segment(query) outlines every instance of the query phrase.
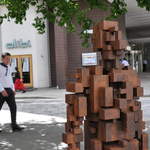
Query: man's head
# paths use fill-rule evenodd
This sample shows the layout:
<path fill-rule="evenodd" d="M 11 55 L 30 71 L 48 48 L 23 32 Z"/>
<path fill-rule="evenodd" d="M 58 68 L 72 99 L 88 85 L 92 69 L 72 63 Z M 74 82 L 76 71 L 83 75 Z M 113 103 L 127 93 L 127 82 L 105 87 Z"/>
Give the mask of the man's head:
<path fill-rule="evenodd" d="M 9 65 L 10 64 L 10 60 L 11 54 L 9 53 L 4 53 L 0 56 L 2 57 L 2 61 L 5 65 Z"/>
<path fill-rule="evenodd" d="M 18 71 L 18 67 L 15 67 L 15 70 Z"/>

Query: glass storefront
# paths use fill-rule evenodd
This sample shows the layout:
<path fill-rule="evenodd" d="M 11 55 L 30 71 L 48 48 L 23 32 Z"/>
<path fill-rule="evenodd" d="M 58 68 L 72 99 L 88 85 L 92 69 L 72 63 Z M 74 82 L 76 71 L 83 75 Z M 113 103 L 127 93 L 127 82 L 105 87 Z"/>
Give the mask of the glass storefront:
<path fill-rule="evenodd" d="M 27 87 L 33 87 L 33 81 L 32 66 L 32 55 L 14 55 L 13 57 L 12 55 L 11 62 L 12 71 L 15 75 L 16 69 L 17 66 L 19 73 L 20 71 L 20 76 L 23 81 L 24 85 Z"/>

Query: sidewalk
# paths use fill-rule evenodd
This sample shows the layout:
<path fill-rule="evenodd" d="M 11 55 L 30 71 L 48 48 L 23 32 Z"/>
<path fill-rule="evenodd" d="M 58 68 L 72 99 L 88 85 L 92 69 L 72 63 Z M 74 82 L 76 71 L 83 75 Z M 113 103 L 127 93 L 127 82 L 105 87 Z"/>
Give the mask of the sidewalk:
<path fill-rule="evenodd" d="M 65 97 L 65 91 L 67 91 L 63 89 L 51 88 L 43 88 L 39 89 L 34 89 L 30 91 L 28 91 L 25 93 L 17 92 L 16 97 L 18 99 L 24 98 L 23 99 L 33 98 L 37 99 L 36 98 L 40 99 L 38 98 L 47 99 L 64 99 Z"/>
<path fill-rule="evenodd" d="M 62 134 L 64 131 L 64 123 L 66 122 L 65 115 L 66 106 L 65 103 L 65 90 L 63 90 L 52 88 L 46 88 L 44 89 L 37 89 L 25 93 L 17 92 L 16 97 L 17 105 L 18 109 L 17 120 L 18 123 L 25 126 L 26 127 L 24 131 L 20 133 L 11 133 L 10 125 L 9 124 L 10 120 L 10 116 L 8 108 L 9 107 L 5 104 L 2 111 L 0 111 L 0 122 L 2 125 L 3 131 L 0 135 L 0 150 L 62 150 L 66 145 L 62 143 Z"/>
<path fill-rule="evenodd" d="M 141 84 L 143 88 L 144 86 L 144 96 L 148 96 L 147 97 L 149 96 L 150 98 L 150 73 L 143 73 L 139 74 L 139 75 L 141 79 Z"/>

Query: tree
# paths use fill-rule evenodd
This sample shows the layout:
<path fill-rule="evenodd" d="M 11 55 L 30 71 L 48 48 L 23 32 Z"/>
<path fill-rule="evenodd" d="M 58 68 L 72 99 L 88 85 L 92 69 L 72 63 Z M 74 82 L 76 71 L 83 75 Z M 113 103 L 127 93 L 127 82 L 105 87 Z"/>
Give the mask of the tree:
<path fill-rule="evenodd" d="M 9 19 L 14 19 L 15 23 L 20 24 L 18 23 L 22 24 L 26 19 L 26 13 L 30 6 L 35 6 L 36 10 L 37 16 L 34 20 L 33 25 L 41 35 L 45 30 L 45 19 L 49 20 L 51 23 L 55 23 L 59 25 L 59 26 L 66 27 L 66 29 L 70 32 L 75 32 L 76 30 L 76 24 L 80 25 L 82 30 L 80 34 L 81 38 L 84 39 L 83 44 L 83 46 L 88 46 L 87 43 L 88 43 L 89 35 L 86 31 L 90 28 L 93 22 L 90 18 L 87 17 L 87 13 L 93 9 L 98 8 L 103 10 L 107 10 L 110 9 L 111 15 L 106 19 L 113 19 L 118 17 L 126 13 L 127 11 L 127 5 L 125 1 L 126 0 L 112 0 L 111 6 L 111 8 L 109 3 L 105 0 L 83 0 L 89 6 L 85 9 L 81 9 L 80 7 L 79 0 L 0 0 L 0 5 L 5 5 L 8 11 L 8 12 L 0 16 L 0 23 L 2 23 L 4 19 L 11 20 Z M 139 7 L 146 8 L 149 12 L 150 8 L 150 1 L 146 0 L 136 0 L 138 4 Z"/>

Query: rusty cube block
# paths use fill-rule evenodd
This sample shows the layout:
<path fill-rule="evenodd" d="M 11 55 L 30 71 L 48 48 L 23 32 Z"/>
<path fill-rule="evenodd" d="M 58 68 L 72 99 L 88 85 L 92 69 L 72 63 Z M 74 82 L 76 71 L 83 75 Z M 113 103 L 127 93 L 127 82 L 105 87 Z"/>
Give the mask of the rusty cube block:
<path fill-rule="evenodd" d="M 135 111 L 133 112 L 141 110 L 141 102 L 137 101 L 135 101 L 133 106 L 130 107 L 131 111 Z"/>
<path fill-rule="evenodd" d="M 136 87 L 138 88 L 134 88 L 134 97 L 142 97 L 144 95 L 144 91 L 142 87 Z"/>
<path fill-rule="evenodd" d="M 69 92 L 82 93 L 83 93 L 83 87 L 82 83 L 76 82 L 67 82 L 66 86 L 66 90 Z"/>
<path fill-rule="evenodd" d="M 109 86 L 108 82 L 109 84 L 109 79 L 107 75 L 95 75 L 91 76 L 91 82 L 90 87 L 91 85 L 90 96 L 90 102 L 91 106 L 89 107 L 91 107 L 91 111 L 94 113 L 98 113 L 99 112 L 100 104 L 100 94 L 99 89 L 102 87 L 107 87 Z"/>
<path fill-rule="evenodd" d="M 134 112 L 122 112 L 121 115 L 121 117 L 123 121 L 123 127 L 126 129 L 131 129 L 132 127 L 133 125 L 134 127 Z"/>
<path fill-rule="evenodd" d="M 100 88 L 99 93 L 100 91 L 100 106 L 103 107 L 112 107 L 113 105 L 113 88 L 111 87 L 102 87 L 104 88 Z"/>
<path fill-rule="evenodd" d="M 90 131 L 89 120 L 85 120 L 84 123 L 84 136 L 85 140 L 83 141 L 85 141 L 84 148 L 86 150 L 91 150 L 90 147 L 90 142 L 91 136 Z"/>
<path fill-rule="evenodd" d="M 102 75 L 103 73 L 103 67 L 101 66 L 90 66 L 89 68 L 91 76 L 92 75 Z"/>
<path fill-rule="evenodd" d="M 148 134 L 144 133 L 142 135 L 142 147 L 141 145 L 142 148 L 140 149 L 144 150 L 148 150 Z"/>
<path fill-rule="evenodd" d="M 115 144 L 117 145 L 113 144 L 111 145 L 110 143 L 109 145 L 105 145 L 104 148 L 104 150 L 126 150 L 126 148 L 124 147 L 119 146 L 121 145 Z"/>
<path fill-rule="evenodd" d="M 106 120 L 119 119 L 120 117 L 120 110 L 116 108 L 101 108 L 99 114 L 99 118 L 102 120 Z"/>
<path fill-rule="evenodd" d="M 90 73 L 89 68 L 80 68 L 82 69 L 77 69 L 77 70 L 78 75 L 77 82 L 82 83 L 83 87 L 89 87 L 90 83 Z"/>
<path fill-rule="evenodd" d="M 112 45 L 109 43 L 105 42 L 105 44 L 103 48 L 103 50 L 111 52 L 113 49 L 112 50 Z M 113 53 L 114 57 L 115 55 L 114 54 L 116 53 Z"/>
<path fill-rule="evenodd" d="M 133 98 L 133 88 L 131 83 L 127 82 L 126 84 L 125 82 L 125 86 L 124 89 L 119 88 L 121 89 L 119 91 L 120 93 L 120 98 L 125 98 L 129 100 L 132 100 Z"/>
<path fill-rule="evenodd" d="M 145 122 L 141 121 L 135 123 L 136 125 L 135 129 L 136 131 L 136 138 L 140 140 L 141 140 L 143 129 L 144 131 L 145 126 Z"/>
<path fill-rule="evenodd" d="M 128 150 L 129 145 L 129 141 L 124 139 L 120 139 L 122 140 L 119 140 L 118 144 L 122 147 L 126 147 L 127 149 Z"/>
<path fill-rule="evenodd" d="M 134 70 L 130 69 L 128 70 L 122 70 L 122 72 L 125 76 L 126 74 L 127 80 L 127 81 L 131 83 L 133 87 L 133 88 L 140 87 L 141 82 L 137 74 Z"/>
<path fill-rule="evenodd" d="M 72 122 L 72 124 L 74 127 L 78 127 L 82 125 L 83 123 L 83 122 L 79 120 L 76 120 Z"/>
<path fill-rule="evenodd" d="M 114 28 L 113 31 L 118 31 L 119 30 L 119 26 L 118 22 L 114 21 L 102 21 L 104 22 L 100 22 L 99 25 L 101 30 L 104 30 L 109 31 L 110 30 L 111 32 L 112 28 Z"/>
<path fill-rule="evenodd" d="M 74 112 L 73 105 L 67 105 L 67 120 L 70 121 L 76 121 L 76 116 L 75 118 Z"/>
<path fill-rule="evenodd" d="M 83 140 L 83 133 L 79 133 L 81 134 L 77 134 L 75 137 L 76 144 L 77 143 L 84 141 Z"/>
<path fill-rule="evenodd" d="M 76 99 L 77 99 L 77 95 L 73 94 L 66 94 L 65 97 L 65 101 L 66 103 L 71 105 L 74 104 Z"/>
<path fill-rule="evenodd" d="M 80 150 L 80 149 L 77 144 L 78 143 L 72 143 L 74 144 L 69 144 L 67 150 Z"/>
<path fill-rule="evenodd" d="M 115 58 L 115 53 L 114 52 L 110 50 L 111 51 L 102 51 L 102 56 L 104 60 L 115 60 L 116 56 Z"/>
<path fill-rule="evenodd" d="M 117 31 L 119 32 L 115 32 L 115 40 L 118 41 L 122 40 L 123 34 L 122 36 L 122 31 Z"/>
<path fill-rule="evenodd" d="M 93 29 L 94 33 L 92 37 L 93 47 L 94 51 L 96 51 L 98 49 L 102 49 L 104 45 L 102 44 L 104 44 L 103 39 L 103 31 L 99 29 L 99 25 L 96 25 L 96 27 L 95 25 Z"/>
<path fill-rule="evenodd" d="M 90 149 L 93 150 L 102 150 L 102 142 L 98 139 L 91 139 L 90 142 Z"/>
<path fill-rule="evenodd" d="M 134 112 L 122 112 L 121 115 L 122 122 L 124 133 L 125 131 L 125 139 L 130 140 L 134 138 L 135 136 L 135 131 L 136 125 L 134 119 Z"/>
<path fill-rule="evenodd" d="M 71 132 L 72 128 L 71 122 L 66 122 L 65 125 L 65 132 Z"/>
<path fill-rule="evenodd" d="M 75 127 L 74 129 L 73 127 L 73 132 L 76 136 L 78 133 L 78 135 L 83 133 L 82 130 L 83 129 L 79 127 Z"/>
<path fill-rule="evenodd" d="M 75 100 L 74 107 L 74 115 L 77 117 L 83 117 L 87 115 L 87 98 L 83 96 L 77 96 L 79 97 Z"/>
<path fill-rule="evenodd" d="M 97 133 L 97 129 L 91 126 L 89 128 L 91 134 L 96 134 Z"/>
<path fill-rule="evenodd" d="M 139 111 L 135 111 L 134 114 L 134 118 L 135 122 L 138 122 L 143 120 L 143 111 L 141 110 L 137 110 Z"/>
<path fill-rule="evenodd" d="M 74 144 L 75 142 L 75 135 L 71 133 L 67 133 L 65 134 L 64 132 L 63 137 L 63 142 L 67 144 Z"/>
<path fill-rule="evenodd" d="M 133 150 L 131 149 L 135 150 L 139 150 L 140 148 L 140 144 L 138 140 L 137 139 L 133 139 L 131 140 L 130 141 L 130 149 Z"/>
<path fill-rule="evenodd" d="M 123 134 L 122 131 L 122 127 L 121 122 L 117 121 L 118 122 L 111 122 L 113 121 L 107 122 L 103 121 L 99 121 L 98 130 L 98 139 L 99 139 L 104 142 L 109 142 L 118 141 L 122 135 Z"/>
<path fill-rule="evenodd" d="M 109 42 L 115 41 L 115 34 L 116 33 L 112 32 L 105 31 L 104 34 L 104 41 Z"/>
<path fill-rule="evenodd" d="M 127 111 L 127 100 L 125 99 L 114 99 L 114 103 L 115 107 L 120 109 L 122 111 Z"/>
<path fill-rule="evenodd" d="M 112 42 L 113 48 L 115 50 L 121 50 L 126 49 L 127 45 L 127 41 L 123 40 L 120 40 Z"/>
<path fill-rule="evenodd" d="M 119 70 L 113 69 L 111 73 L 110 74 L 110 81 L 113 82 L 123 82 L 127 81 L 127 75 L 122 72 L 122 70 Z"/>

